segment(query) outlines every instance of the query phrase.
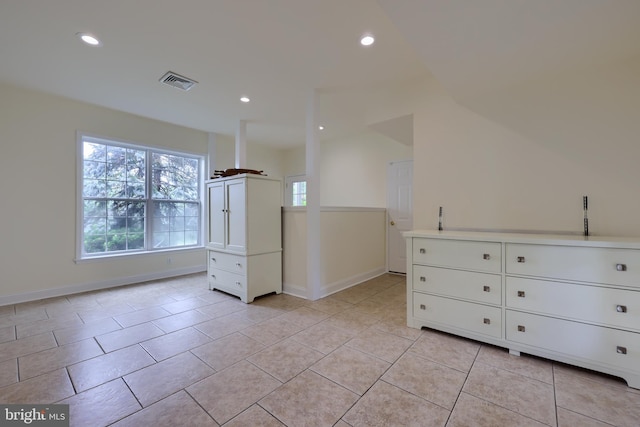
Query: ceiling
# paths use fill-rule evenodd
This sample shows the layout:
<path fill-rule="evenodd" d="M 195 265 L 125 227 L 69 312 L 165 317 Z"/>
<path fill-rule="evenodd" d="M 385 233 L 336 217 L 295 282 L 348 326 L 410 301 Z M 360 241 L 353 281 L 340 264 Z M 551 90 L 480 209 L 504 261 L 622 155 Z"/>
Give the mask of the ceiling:
<path fill-rule="evenodd" d="M 283 149 L 304 144 L 307 104 L 313 92 L 318 102 L 316 120 L 326 127 L 319 135 L 322 140 L 360 132 L 368 126 L 408 144 L 412 143 L 411 119 L 404 110 L 377 123 L 369 123 L 370 109 L 379 108 L 396 88 L 401 92 L 422 77 L 432 75 L 457 98 L 473 96 L 552 72 L 640 54 L 640 0 L 179 0 L 1 0 L 0 5 L 0 82 L 35 89 L 196 129 L 234 136 L 241 120 L 247 121 L 246 140 Z M 169 70 L 199 81 L 189 92 L 161 84 L 158 80 Z M 75 35 L 79 32 L 93 32 L 103 43 L 98 47 L 86 46 Z M 358 45 L 363 33 L 374 33 L 377 42 L 368 48 Z M 252 99 L 247 105 L 238 100 L 244 94 Z"/>

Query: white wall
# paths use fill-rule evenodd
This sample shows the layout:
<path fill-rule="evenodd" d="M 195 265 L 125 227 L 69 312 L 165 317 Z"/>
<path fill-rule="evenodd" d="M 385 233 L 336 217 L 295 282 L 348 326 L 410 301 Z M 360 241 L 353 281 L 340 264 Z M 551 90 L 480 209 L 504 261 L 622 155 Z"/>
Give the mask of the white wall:
<path fill-rule="evenodd" d="M 405 160 L 412 158 L 412 147 L 404 145 L 373 131 L 370 131 L 343 139 L 321 142 L 321 205 L 328 206 L 386 207 L 386 174 L 388 163 L 392 161 Z"/>
<path fill-rule="evenodd" d="M 76 199 L 76 130 L 104 136 L 201 154 L 207 153 L 207 137 L 206 133 L 143 118 L 59 97 L 0 84 L 0 144 L 2 151 L 0 158 L 0 193 L 3 199 L 0 211 L 0 234 L 2 241 L 0 252 L 0 270 L 2 274 L 0 293 L 0 304 L 81 290 L 87 288 L 140 281 L 150 278 L 203 270 L 205 266 L 204 249 L 170 253 L 171 264 L 166 263 L 167 253 L 135 256 L 109 260 L 75 263 Z"/>
<path fill-rule="evenodd" d="M 321 206 L 381 207 L 386 207 L 386 174 L 388 163 L 392 161 L 412 159 L 412 147 L 404 145 L 374 131 L 367 131 L 360 134 L 334 140 L 324 141 L 320 143 Z M 283 162 L 286 175 L 305 174 L 305 167 L 304 146 L 286 151 Z"/>
<path fill-rule="evenodd" d="M 385 270 L 385 255 L 386 209 L 358 208 L 343 208 L 323 207 L 320 213 L 320 221 L 322 230 L 320 255 L 321 275 L 319 279 L 320 287 L 317 293 L 320 298 L 382 274 Z M 307 268 L 307 213 L 305 208 L 296 207 L 283 210 L 283 292 L 303 297 L 308 297 Z"/>
<path fill-rule="evenodd" d="M 638 190 L 640 149 L 640 60 L 613 64 L 593 70 L 576 70 L 507 89 L 503 92 L 489 94 L 481 99 L 465 100 L 474 111 L 455 102 L 434 79 L 426 80 L 422 87 L 422 100 L 414 115 L 414 225 L 416 229 L 437 227 L 438 206 L 444 206 L 444 228 L 512 229 L 582 233 L 582 195 L 589 195 L 590 232 L 595 235 L 640 236 L 640 194 Z"/>
<path fill-rule="evenodd" d="M 264 146 L 247 141 L 247 165 L 244 167 L 248 169 L 262 170 L 268 176 L 278 179 L 282 179 L 284 175 L 284 156 L 285 150 L 275 149 Z M 218 170 L 222 170 L 230 168 L 235 168 L 235 138 L 224 135 L 216 135 L 216 157 L 214 169 Z"/>

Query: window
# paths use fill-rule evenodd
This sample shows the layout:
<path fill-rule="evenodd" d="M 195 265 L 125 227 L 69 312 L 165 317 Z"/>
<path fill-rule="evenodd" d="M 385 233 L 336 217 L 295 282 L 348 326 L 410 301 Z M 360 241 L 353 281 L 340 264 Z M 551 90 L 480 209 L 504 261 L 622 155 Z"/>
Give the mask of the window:
<path fill-rule="evenodd" d="M 80 159 L 79 206 L 79 258 L 187 247 L 200 245 L 201 232 L 201 207 L 200 186 L 203 160 L 201 156 L 156 149 L 82 135 L 79 142 Z"/>
<path fill-rule="evenodd" d="M 287 206 L 306 206 L 306 178 L 304 175 L 286 176 L 286 198 L 285 202 Z"/>

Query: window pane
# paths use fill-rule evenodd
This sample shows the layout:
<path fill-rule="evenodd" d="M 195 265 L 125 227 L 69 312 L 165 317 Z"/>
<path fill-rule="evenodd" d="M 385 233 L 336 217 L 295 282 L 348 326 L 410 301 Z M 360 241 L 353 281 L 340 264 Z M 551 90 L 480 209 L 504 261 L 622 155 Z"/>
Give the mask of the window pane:
<path fill-rule="evenodd" d="M 104 235 L 106 232 L 106 218 L 90 217 L 85 217 L 84 222 L 84 231 L 85 235 Z"/>
<path fill-rule="evenodd" d="M 85 218 L 91 216 L 95 216 L 106 217 L 106 202 L 102 201 L 88 200 L 84 200 L 84 214 Z"/>
<path fill-rule="evenodd" d="M 93 254 L 96 253 L 101 253 L 105 251 L 105 247 L 106 238 L 105 234 L 96 234 L 98 235 L 85 234 L 84 243 L 84 252 Z"/>
<path fill-rule="evenodd" d="M 185 242 L 185 235 L 184 231 L 175 232 L 171 231 L 173 232 L 170 232 L 170 246 L 173 247 L 180 246 L 184 246 Z"/>
<path fill-rule="evenodd" d="M 152 154 L 152 197 L 159 199 L 188 200 L 195 200 L 199 197 L 197 189 L 198 189 L 199 170 L 197 160 L 173 155 L 158 153 Z"/>
<path fill-rule="evenodd" d="M 199 217 L 185 216 L 185 210 L 194 211 L 195 207 L 185 208 L 185 205 L 192 205 L 179 202 L 159 202 L 154 202 L 154 247 L 177 247 L 192 244 L 193 236 L 188 239 L 185 236 L 185 230 L 197 231 L 199 228 Z"/>
<path fill-rule="evenodd" d="M 198 243 L 198 232 L 196 231 L 186 231 L 185 234 L 185 245 L 197 245 Z"/>
<path fill-rule="evenodd" d="M 95 179 L 104 180 L 106 175 L 106 167 L 104 162 L 99 162 L 95 161 L 85 160 L 83 167 L 84 172 L 83 176 L 87 179 Z"/>
<path fill-rule="evenodd" d="M 86 179 L 83 183 L 83 197 L 93 197 L 98 198 L 105 197 L 106 193 L 106 182 L 102 180 L 98 180 Z"/>
<path fill-rule="evenodd" d="M 106 150 L 107 146 L 102 144 L 85 142 L 83 144 L 83 158 L 86 160 L 92 160 L 104 163 L 106 160 Z"/>
<path fill-rule="evenodd" d="M 106 197 L 111 198 L 123 198 L 126 196 L 125 192 L 126 186 L 126 182 L 122 181 L 106 181 Z"/>
<path fill-rule="evenodd" d="M 154 232 L 153 235 L 153 247 L 156 248 L 161 248 L 170 247 L 169 232 Z"/>

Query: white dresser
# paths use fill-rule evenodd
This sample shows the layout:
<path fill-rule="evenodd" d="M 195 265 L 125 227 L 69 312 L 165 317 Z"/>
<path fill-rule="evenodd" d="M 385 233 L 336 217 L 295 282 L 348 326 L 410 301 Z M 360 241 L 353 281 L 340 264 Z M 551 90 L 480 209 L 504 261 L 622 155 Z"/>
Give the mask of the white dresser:
<path fill-rule="evenodd" d="M 248 303 L 253 301 L 255 297 L 273 292 L 282 293 L 282 287 L 281 181 L 255 174 L 243 174 L 230 177 L 214 179 L 206 182 L 207 196 L 207 216 L 208 220 L 207 235 L 208 279 L 210 289 L 218 289 L 237 296 L 244 302 Z"/>
<path fill-rule="evenodd" d="M 406 232 L 408 261 L 407 271 L 408 325 L 415 328 L 428 327 L 508 348 L 512 354 L 527 353 L 623 377 L 631 387 L 640 388 L 640 239 L 635 239 L 525 234 L 425 231 Z"/>

